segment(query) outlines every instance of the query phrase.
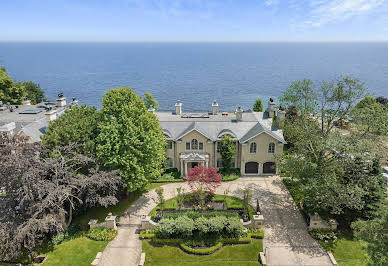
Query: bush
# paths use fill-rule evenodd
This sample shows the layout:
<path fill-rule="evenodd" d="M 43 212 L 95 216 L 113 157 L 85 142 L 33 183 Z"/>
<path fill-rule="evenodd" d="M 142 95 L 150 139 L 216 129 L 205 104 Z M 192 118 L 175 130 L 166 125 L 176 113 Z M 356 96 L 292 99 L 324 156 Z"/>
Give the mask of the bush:
<path fill-rule="evenodd" d="M 325 242 L 330 241 L 336 241 L 338 237 L 337 234 L 338 233 L 334 230 L 328 229 L 316 229 L 309 231 L 310 235 L 314 238 L 318 240 L 325 241 Z"/>
<path fill-rule="evenodd" d="M 140 232 L 140 238 L 143 239 L 150 239 L 154 238 L 156 234 L 155 235 L 155 230 L 144 230 Z"/>
<path fill-rule="evenodd" d="M 186 216 L 182 216 L 180 217 L 179 217 L 175 220 L 176 234 L 180 237 L 184 238 L 192 236 L 195 228 L 193 219 L 190 218 Z"/>
<path fill-rule="evenodd" d="M 262 229 L 249 229 L 249 234 L 251 238 L 262 239 L 264 238 L 264 230 Z"/>
<path fill-rule="evenodd" d="M 184 215 L 192 219 L 196 219 L 200 217 L 210 218 L 213 217 L 223 216 L 228 218 L 231 217 L 237 217 L 238 219 L 239 215 L 237 213 L 233 212 L 218 211 L 208 212 L 197 212 L 191 211 L 189 212 L 184 212 Z M 181 212 L 176 212 L 178 213 L 166 213 L 162 216 L 165 218 L 171 218 L 175 219 L 183 215 Z"/>
<path fill-rule="evenodd" d="M 227 233 L 227 236 L 230 237 L 235 238 L 239 238 L 242 234 L 244 231 L 244 227 L 240 220 L 235 218 L 230 218 L 229 220 L 228 218 L 228 223 L 225 228 Z"/>
<path fill-rule="evenodd" d="M 166 218 L 168 219 L 162 219 L 157 225 L 157 236 L 161 238 L 168 238 L 176 235 L 176 223 L 174 219 L 170 219 Z"/>
<path fill-rule="evenodd" d="M 170 174 L 176 179 L 177 179 L 181 177 L 181 173 L 180 170 L 179 172 L 177 168 L 167 168 L 164 173 L 165 174 Z"/>
<path fill-rule="evenodd" d="M 218 242 L 217 244 L 211 247 L 202 249 L 196 249 L 188 246 L 183 243 L 180 243 L 180 246 L 182 250 L 186 252 L 191 254 L 202 255 L 208 255 L 213 253 L 221 248 L 223 244 L 221 243 L 223 242 Z"/>
<path fill-rule="evenodd" d="M 158 179 L 163 180 L 173 180 L 175 179 L 173 175 L 170 173 L 166 173 L 164 174 L 159 178 L 157 179 L 160 180 Z"/>
<path fill-rule="evenodd" d="M 224 216 L 216 216 L 218 217 L 213 217 L 208 220 L 209 229 L 209 233 L 212 233 L 220 235 L 224 235 L 224 228 L 227 224 L 228 220 L 229 219 Z"/>
<path fill-rule="evenodd" d="M 108 229 L 100 227 L 97 227 L 92 229 L 88 232 L 87 237 L 93 240 L 100 241 L 109 241 L 113 240 L 116 236 L 117 234 L 117 230 L 112 229 Z"/>
<path fill-rule="evenodd" d="M 209 231 L 209 219 L 202 216 L 202 217 L 197 218 L 195 221 L 195 229 L 202 235 L 206 235 Z"/>
<path fill-rule="evenodd" d="M 231 244 L 229 245 L 236 244 L 247 244 L 251 243 L 251 237 L 247 236 L 249 237 L 235 238 L 223 238 L 222 240 L 223 244 Z"/>
<path fill-rule="evenodd" d="M 156 238 L 152 238 L 152 242 L 155 243 L 163 245 L 177 245 L 179 244 L 184 240 L 180 239 L 162 239 L 155 237 Z"/>
<path fill-rule="evenodd" d="M 173 183 L 184 182 L 184 179 L 166 179 L 168 180 L 164 179 L 158 179 L 151 182 L 156 183 L 167 183 L 169 182 Z"/>

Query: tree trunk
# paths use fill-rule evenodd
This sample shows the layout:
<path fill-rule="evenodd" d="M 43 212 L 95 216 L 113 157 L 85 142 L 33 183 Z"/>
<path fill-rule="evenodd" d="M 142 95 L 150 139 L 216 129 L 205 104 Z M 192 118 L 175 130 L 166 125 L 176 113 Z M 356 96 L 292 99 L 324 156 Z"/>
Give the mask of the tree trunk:
<path fill-rule="evenodd" d="M 70 225 L 72 221 L 72 205 L 73 204 L 69 203 L 69 208 L 68 217 L 69 215 L 68 220 L 66 224 L 66 228 L 68 228 Z"/>

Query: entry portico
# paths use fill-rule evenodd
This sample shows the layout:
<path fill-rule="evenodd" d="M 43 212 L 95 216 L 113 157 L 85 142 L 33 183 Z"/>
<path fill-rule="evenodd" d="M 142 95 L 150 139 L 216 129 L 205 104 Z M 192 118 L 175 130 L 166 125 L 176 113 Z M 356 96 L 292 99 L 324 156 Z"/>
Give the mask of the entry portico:
<path fill-rule="evenodd" d="M 182 175 L 187 175 L 191 168 L 193 168 L 197 165 L 205 166 L 208 167 L 209 165 L 209 160 L 210 156 L 208 153 L 204 152 L 182 152 L 179 157 L 181 165 Z"/>

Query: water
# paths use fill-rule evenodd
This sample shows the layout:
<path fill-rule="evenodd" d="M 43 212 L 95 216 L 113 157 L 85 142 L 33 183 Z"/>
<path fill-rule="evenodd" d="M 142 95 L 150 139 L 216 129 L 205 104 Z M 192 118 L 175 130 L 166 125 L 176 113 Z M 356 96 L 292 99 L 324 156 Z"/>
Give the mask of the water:
<path fill-rule="evenodd" d="M 55 99 L 57 92 L 64 92 L 65 96 L 78 98 L 83 103 L 100 107 L 103 93 L 110 88 L 122 86 L 131 86 L 140 96 L 145 92 L 151 92 L 158 101 L 161 110 L 172 110 L 177 99 L 183 101 L 183 111 L 210 110 L 212 101 L 217 100 L 221 110 L 233 110 L 240 105 L 245 109 L 251 108 L 255 99 L 260 96 L 266 102 L 269 97 L 279 97 L 282 91 L 290 85 L 292 81 L 307 78 L 317 81 L 334 79 L 342 75 L 351 75 L 362 80 L 373 96 L 388 96 L 388 43 L 201 43 L 0 43 L 0 57 L 1 63 L 15 80 L 31 80 L 40 84 L 49 99 Z"/>

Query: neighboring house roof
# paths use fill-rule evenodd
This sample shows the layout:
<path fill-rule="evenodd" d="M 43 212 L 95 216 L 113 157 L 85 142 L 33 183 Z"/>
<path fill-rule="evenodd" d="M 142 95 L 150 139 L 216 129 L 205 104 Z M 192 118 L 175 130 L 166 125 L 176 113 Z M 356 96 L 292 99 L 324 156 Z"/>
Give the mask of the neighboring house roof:
<path fill-rule="evenodd" d="M 243 115 L 242 121 L 237 122 L 235 114 L 222 115 L 221 113 L 214 115 L 209 114 L 208 117 L 201 117 L 201 114 L 196 114 L 184 113 L 180 116 L 169 112 L 155 112 L 161 126 L 165 132 L 169 132 L 171 139 L 176 141 L 193 131 L 196 131 L 212 141 L 219 140 L 223 135 L 228 134 L 243 143 L 256 136 L 262 133 L 268 134 L 282 143 L 286 143 L 283 136 L 282 131 L 272 126 L 272 118 L 269 118 L 267 113 L 259 112 L 244 112 Z"/>

